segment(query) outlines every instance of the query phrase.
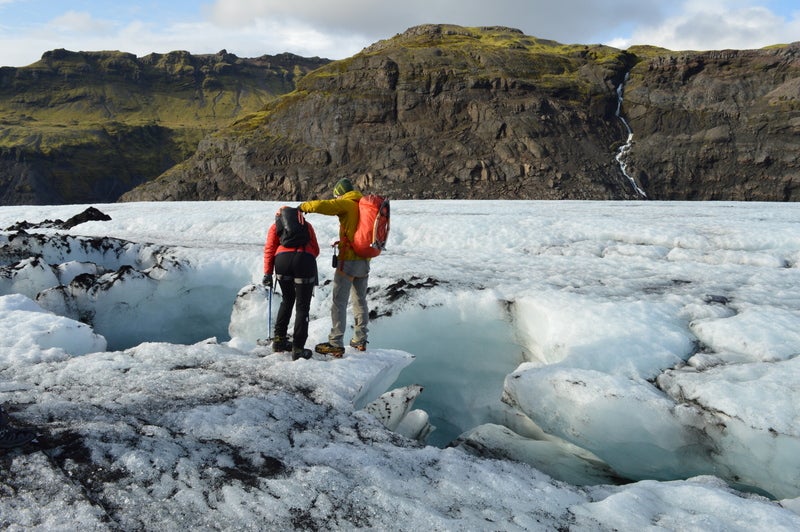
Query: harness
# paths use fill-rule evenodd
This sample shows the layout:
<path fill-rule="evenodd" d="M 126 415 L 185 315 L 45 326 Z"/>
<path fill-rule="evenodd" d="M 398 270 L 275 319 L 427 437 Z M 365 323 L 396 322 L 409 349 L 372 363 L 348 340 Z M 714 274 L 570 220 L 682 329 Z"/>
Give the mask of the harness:
<path fill-rule="evenodd" d="M 292 275 L 278 274 L 276 272 L 275 278 L 278 280 L 284 280 L 289 281 L 293 280 L 295 284 L 316 284 L 318 280 L 318 276 L 311 277 L 301 278 L 290 276 Z M 278 254 L 291 253 L 305 253 L 305 243 L 301 247 L 293 248 L 284 248 L 285 250 Z"/>
<path fill-rule="evenodd" d="M 317 277 L 302 278 L 298 278 L 288 275 L 276 274 L 276 280 L 293 280 L 295 284 L 312 284 L 317 281 Z"/>

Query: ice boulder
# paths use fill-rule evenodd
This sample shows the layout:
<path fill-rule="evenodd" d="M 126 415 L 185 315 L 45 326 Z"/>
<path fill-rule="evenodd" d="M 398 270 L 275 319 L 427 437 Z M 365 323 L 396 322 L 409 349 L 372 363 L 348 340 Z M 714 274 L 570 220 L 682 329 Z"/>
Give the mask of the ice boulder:
<path fill-rule="evenodd" d="M 0 354 L 0 364 L 11 365 L 17 362 L 31 363 L 63 360 L 69 357 L 104 351 L 107 346 L 105 338 L 97 334 L 87 325 L 65 317 L 56 315 L 43 309 L 28 297 L 20 294 L 0 296 Z"/>
<path fill-rule="evenodd" d="M 732 364 L 714 367 L 701 372 L 688 368 L 667 372 L 658 379 L 659 384 L 671 397 L 688 405 L 697 412 L 695 424 L 703 428 L 703 433 L 715 450 L 712 458 L 719 466 L 719 471 L 729 471 L 727 478 L 740 486 L 758 486 L 774 498 L 796 497 L 800 490 L 800 429 L 797 424 L 800 414 L 800 392 L 794 383 L 800 382 L 800 356 L 787 360 L 765 363 Z"/>
<path fill-rule="evenodd" d="M 504 401 L 520 409 L 545 431 L 570 442 L 597 455 L 621 475 L 631 479 L 653 478 L 666 480 L 710 473 L 711 466 L 704 457 L 711 451 L 705 447 L 706 441 L 699 432 L 684 423 L 682 407 L 647 382 L 639 379 L 587 370 L 555 366 L 537 367 L 532 364 L 523 364 L 518 370 L 507 377 L 504 389 Z"/>

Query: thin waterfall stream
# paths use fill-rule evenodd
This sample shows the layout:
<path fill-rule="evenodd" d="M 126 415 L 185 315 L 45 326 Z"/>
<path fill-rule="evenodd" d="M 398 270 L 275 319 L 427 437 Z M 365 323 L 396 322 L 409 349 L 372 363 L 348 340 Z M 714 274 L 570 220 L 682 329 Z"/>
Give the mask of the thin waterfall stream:
<path fill-rule="evenodd" d="M 626 128 L 628 135 L 625 143 L 618 150 L 615 158 L 618 163 L 623 174 L 629 181 L 636 192 L 644 198 L 648 198 L 646 194 L 638 185 L 633 177 L 627 172 L 627 165 L 625 161 L 632 144 L 633 136 L 633 132 L 627 121 L 623 118 L 621 112 L 623 100 L 625 84 L 630 76 L 626 73 L 624 80 L 617 88 L 618 104 L 616 111 L 616 115 Z"/>

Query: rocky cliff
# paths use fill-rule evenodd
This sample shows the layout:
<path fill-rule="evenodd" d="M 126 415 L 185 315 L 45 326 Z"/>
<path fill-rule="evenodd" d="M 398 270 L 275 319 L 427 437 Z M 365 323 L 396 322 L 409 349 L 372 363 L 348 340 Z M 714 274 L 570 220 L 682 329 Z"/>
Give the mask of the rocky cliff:
<path fill-rule="evenodd" d="M 217 54 L 197 56 L 181 51 L 140 57 L 120 52 L 78 52 L 55 50 L 44 54 L 40 61 L 24 68 L 0 68 L 0 204 L 40 204 L 115 201 L 124 192 L 155 177 L 192 154 L 202 138 L 241 115 L 262 108 L 272 98 L 294 90 L 296 79 L 329 61 L 317 58 L 308 59 L 288 54 L 243 60 L 223 50 Z"/>
<path fill-rule="evenodd" d="M 195 156 L 122 198 L 128 200 L 191 199 L 295 199 L 329 195 L 330 184 L 340 177 L 350 177 L 363 189 L 380 191 L 396 198 L 675 199 L 798 200 L 799 195 L 800 60 L 798 44 L 762 50 L 679 53 L 643 47 L 623 51 L 601 46 L 567 46 L 530 37 L 510 28 L 468 28 L 434 25 L 417 27 L 366 49 L 350 59 L 326 65 L 300 81 L 296 91 L 202 141 Z M 633 142 L 625 148 L 625 174 L 615 156 L 628 139 L 628 130 L 617 115 L 620 85 L 627 79 L 621 113 L 633 130 Z"/>
<path fill-rule="evenodd" d="M 733 50 L 692 53 L 663 52 L 639 63 L 632 69 L 625 93 L 623 109 L 635 134 L 628 162 L 634 176 L 653 199 L 800 201 L 800 42 L 789 45 L 760 50 Z"/>
<path fill-rule="evenodd" d="M 364 191 L 379 191 L 394 198 L 687 199 L 794 201 L 800 198 L 800 42 L 758 50 L 679 52 L 640 46 L 625 51 L 603 46 L 567 45 L 538 39 L 509 28 L 424 25 L 372 45 L 349 59 L 334 62 L 288 57 L 243 60 L 224 54 L 194 57 L 179 53 L 135 59 L 127 53 L 101 57 L 57 51 L 26 72 L 0 69 L 0 104 L 5 93 L 15 113 L 5 113 L 0 131 L 0 203 L 22 202 L 20 198 L 33 197 L 39 202 L 85 202 L 118 196 L 123 200 L 300 199 L 329 196 L 332 182 L 350 176 Z M 64 85 L 56 101 L 36 96 L 39 78 Z M 92 114 L 103 127 L 84 127 L 90 120 L 73 118 L 80 132 L 79 141 L 65 109 Z M 95 63 L 103 65 L 101 80 L 124 78 L 125 83 L 92 82 L 90 91 L 83 86 Z M 83 177 L 92 164 L 106 166 L 101 178 Z M 50 107 L 61 110 L 58 121 L 41 121 Z M 152 92 L 161 95 L 158 105 L 150 105 Z M 125 124 L 112 121 L 125 112 Z"/>
<path fill-rule="evenodd" d="M 567 46 L 534 38 L 509 28 L 467 28 L 432 24 L 413 28 L 400 35 L 373 45 L 350 59 L 331 63 L 302 78 L 296 91 L 203 140 L 195 156 L 156 179 L 123 196 L 124 200 L 197 199 L 293 199 L 329 195 L 331 183 L 343 176 L 351 177 L 364 190 L 377 190 L 396 198 L 576 198 L 589 199 L 632 198 L 637 196 L 614 159 L 614 151 L 625 137 L 624 126 L 615 116 L 617 101 L 616 89 L 637 59 L 626 52 L 602 46 Z"/>

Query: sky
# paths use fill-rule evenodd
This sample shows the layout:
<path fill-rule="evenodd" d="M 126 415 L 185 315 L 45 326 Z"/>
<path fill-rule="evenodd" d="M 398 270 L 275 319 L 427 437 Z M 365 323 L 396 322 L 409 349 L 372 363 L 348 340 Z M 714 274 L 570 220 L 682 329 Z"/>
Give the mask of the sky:
<path fill-rule="evenodd" d="M 389 38 L 413 26 L 428 23 L 447 23 L 468 26 L 504 25 L 522 30 L 525 34 L 570 44 L 606 44 L 623 49 L 635 44 L 657 45 L 675 50 L 742 49 L 792 42 L 800 39 L 800 8 L 795 0 L 558 0 L 405 0 L 401 2 L 374 0 L 299 0 L 133 1 L 111 2 L 96 0 L 0 0 L 0 66 L 26 66 L 38 60 L 45 51 L 62 48 L 74 51 L 117 50 L 142 55 L 182 50 L 197 54 L 215 53 L 223 49 L 245 58 L 289 52 L 303 56 L 336 59 L 348 58 L 378 40 Z"/>
<path fill-rule="evenodd" d="M 86 206 L 0 206 L 0 399 L 15 425 L 35 427 L 41 437 L 24 447 L 0 452 L 0 528 L 14 530 L 122 530 L 570 530 L 795 531 L 800 529 L 800 259 L 799 204 L 785 203 L 461 201 L 392 201 L 392 226 L 387 249 L 371 262 L 369 344 L 365 353 L 348 347 L 341 360 L 319 355 L 296 361 L 257 342 L 267 336 L 268 299 L 260 284 L 263 242 L 277 202 L 167 202 L 94 205 L 112 219 L 82 223 L 68 230 L 26 226 L 27 236 L 3 229 L 21 221 L 68 220 Z M 331 293 L 330 249 L 323 249 L 318 261 L 321 281 L 312 300 L 307 348 L 328 339 Z M 309 214 L 320 243 L 337 235 L 337 217 Z"/>

